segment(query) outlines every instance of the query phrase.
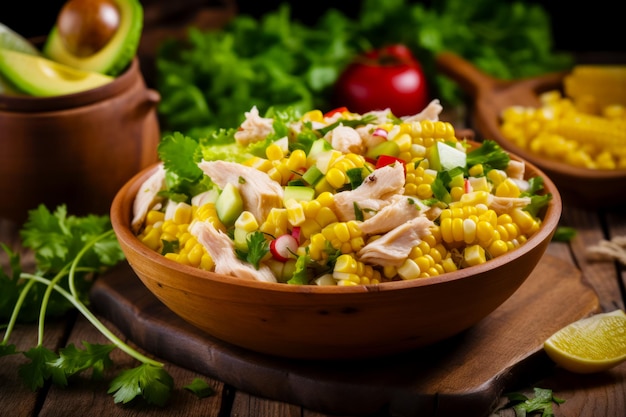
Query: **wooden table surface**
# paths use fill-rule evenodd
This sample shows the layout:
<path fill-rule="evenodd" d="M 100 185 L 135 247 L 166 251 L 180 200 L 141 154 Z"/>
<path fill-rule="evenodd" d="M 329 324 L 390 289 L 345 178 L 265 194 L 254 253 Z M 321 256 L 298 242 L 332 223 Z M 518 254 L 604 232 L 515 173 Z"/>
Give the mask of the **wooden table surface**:
<path fill-rule="evenodd" d="M 164 409 L 139 403 L 129 406 L 115 404 L 112 396 L 106 393 L 112 377 L 121 369 L 137 366 L 133 360 L 116 349 L 112 354 L 115 368 L 107 372 L 104 380 L 92 381 L 87 375 L 72 379 L 66 388 L 48 385 L 36 392 L 30 391 L 19 379 L 17 368 L 26 359 L 21 354 L 0 357 L 0 417 L 34 416 L 47 417 L 88 416 L 92 415 L 118 417 L 145 416 L 201 416 L 230 417 L 241 416 L 272 417 L 288 416 L 323 417 L 327 415 L 300 406 L 254 396 L 205 375 L 166 362 L 166 369 L 174 377 L 175 385 L 169 402 Z M 593 260 L 589 258 L 589 247 L 618 236 L 626 236 L 626 208 L 599 209 L 587 209 L 571 205 L 566 198 L 560 225 L 576 228 L 577 234 L 570 243 L 552 242 L 547 253 L 564 260 L 579 268 L 584 279 L 598 294 L 602 311 L 624 309 L 625 301 L 626 269 L 617 262 Z M 527 386 L 515 387 L 515 391 L 532 395 L 533 387 L 550 388 L 557 397 L 564 399 L 565 403 L 555 407 L 555 416 L 600 417 L 620 417 L 626 415 L 626 362 L 607 372 L 591 375 L 578 375 L 569 373 L 556 367 L 548 370 Z M 44 344 L 51 349 L 73 344 L 78 345 L 83 341 L 94 343 L 108 343 L 82 316 L 72 314 L 65 320 L 47 323 Z M 11 341 L 19 349 L 33 347 L 38 332 L 35 325 L 19 325 L 11 336 Z M 215 389 L 215 395 L 201 399 L 184 389 L 195 377 L 203 378 Z M 17 234 L 18 228 L 14 223 L 0 220 L 0 242 L 18 246 Z M 511 408 L 500 409 L 507 401 L 504 395 L 492 410 L 494 415 L 514 417 L 515 413 Z M 116 327 L 109 323 L 110 327 L 122 336 Z M 0 261 L 6 264 L 6 256 L 2 255 Z M 565 303 L 569 300 L 558 300 Z"/>

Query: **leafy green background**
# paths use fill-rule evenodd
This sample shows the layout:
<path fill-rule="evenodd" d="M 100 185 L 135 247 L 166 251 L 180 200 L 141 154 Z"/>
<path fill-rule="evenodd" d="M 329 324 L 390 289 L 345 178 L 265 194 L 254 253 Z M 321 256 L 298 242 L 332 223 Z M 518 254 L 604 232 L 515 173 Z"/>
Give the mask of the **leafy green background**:
<path fill-rule="evenodd" d="M 455 52 L 489 74 L 501 79 L 515 79 L 568 68 L 574 63 L 569 53 L 555 53 L 549 16 L 541 5 L 527 1 L 501 2 L 494 0 L 443 0 L 428 5 L 400 0 L 377 1 L 365 0 L 354 18 L 336 9 L 326 9 L 315 24 L 309 25 L 294 20 L 290 4 L 285 2 L 280 7 L 257 18 L 243 14 L 238 15 L 221 31 L 205 31 L 190 27 L 186 40 L 165 40 L 157 54 L 157 88 L 163 97 L 158 110 L 164 130 L 176 130 L 194 136 L 203 136 L 218 127 L 235 127 L 242 121 L 244 113 L 255 104 L 263 114 L 271 105 L 281 109 L 291 106 L 301 111 L 317 108 L 324 111 L 333 109 L 332 88 L 341 71 L 356 55 L 369 49 L 391 43 L 404 43 L 412 49 L 426 72 L 432 97 L 440 99 L 445 107 L 463 103 L 464 97 L 457 85 L 435 71 L 435 54 L 446 50 Z"/>

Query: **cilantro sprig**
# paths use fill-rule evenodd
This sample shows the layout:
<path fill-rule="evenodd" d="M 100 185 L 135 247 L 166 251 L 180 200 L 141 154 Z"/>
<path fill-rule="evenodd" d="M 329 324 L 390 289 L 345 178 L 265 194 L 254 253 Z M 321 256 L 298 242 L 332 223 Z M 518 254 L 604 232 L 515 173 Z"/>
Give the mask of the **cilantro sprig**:
<path fill-rule="evenodd" d="M 23 246 L 34 251 L 35 263 L 34 273 L 23 271 L 19 254 L 13 251 L 5 244 L 0 245 L 8 256 L 10 273 L 0 269 L 0 316 L 4 324 L 4 336 L 0 344 L 0 356 L 22 354 L 30 360 L 19 367 L 18 373 L 27 386 L 33 390 L 40 388 L 49 380 L 58 385 L 67 386 L 69 377 L 91 369 L 93 378 L 100 378 L 106 368 L 113 365 L 109 355 L 116 347 L 141 363 L 137 368 L 123 371 L 112 380 L 108 393 L 114 394 L 115 403 L 127 403 L 140 396 L 150 403 L 162 406 L 167 400 L 173 385 L 172 377 L 165 371 L 163 364 L 142 354 L 125 343 L 103 324 L 87 306 L 89 289 L 94 277 L 123 260 L 124 256 L 107 216 L 90 215 L 82 217 L 68 215 L 66 206 L 59 206 L 53 213 L 42 205 L 29 212 L 29 217 L 20 232 Z M 83 342 L 83 350 L 71 344 L 61 349 L 57 353 L 43 345 L 45 320 L 62 314 L 74 308 L 80 313 L 112 343 L 105 345 L 99 345 Z M 18 351 L 14 345 L 9 343 L 12 332 L 18 322 L 31 322 L 36 320 L 38 324 L 37 344 L 26 351 Z"/>
<path fill-rule="evenodd" d="M 534 388 L 534 396 L 529 397 L 521 393 L 510 393 L 506 395 L 509 400 L 509 404 L 505 407 L 512 405 L 516 415 L 516 417 L 525 417 L 528 415 L 541 412 L 541 417 L 554 417 L 553 404 L 561 404 L 566 401 L 553 395 L 552 389 Z"/>

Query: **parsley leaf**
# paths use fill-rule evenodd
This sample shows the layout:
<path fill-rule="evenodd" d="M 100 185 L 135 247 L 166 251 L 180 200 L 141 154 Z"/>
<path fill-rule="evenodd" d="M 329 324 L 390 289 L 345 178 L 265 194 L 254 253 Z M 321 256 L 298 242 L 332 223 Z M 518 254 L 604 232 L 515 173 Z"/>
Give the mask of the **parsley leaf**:
<path fill-rule="evenodd" d="M 239 249 L 234 249 L 238 258 L 251 264 L 258 270 L 260 262 L 269 251 L 269 245 L 264 233 L 257 231 L 250 233 L 247 237 L 247 251 Z"/>
<path fill-rule="evenodd" d="M 169 398 L 171 390 L 173 387 L 173 379 L 163 368 L 149 363 L 144 363 L 137 367 L 132 369 L 122 371 L 111 383 L 108 393 L 113 394 L 115 403 L 128 403 L 140 395 L 150 403 L 155 404 L 163 407 Z"/>
<path fill-rule="evenodd" d="M 565 400 L 555 397 L 550 389 L 534 388 L 534 397 L 530 398 L 520 393 L 513 393 L 507 394 L 507 397 L 511 403 L 516 414 L 516 417 L 526 417 L 528 413 L 542 412 L 541 417 L 554 417 L 553 408 L 553 404 L 561 404 L 565 402 Z"/>
<path fill-rule="evenodd" d="M 59 358 L 51 364 L 64 371 L 67 376 L 73 375 L 88 369 L 92 369 L 94 378 L 101 378 L 104 370 L 113 364 L 109 356 L 110 352 L 114 350 L 115 346 L 111 344 L 106 345 L 98 344 L 93 344 L 83 341 L 84 350 L 78 349 L 72 344 L 60 350 Z"/>
<path fill-rule="evenodd" d="M 45 380 L 52 378 L 54 382 L 63 386 L 67 385 L 67 381 L 65 375 L 62 370 L 51 365 L 57 359 L 57 355 L 49 349 L 39 345 L 23 353 L 30 361 L 20 366 L 18 373 L 23 380 L 27 382 L 30 389 L 34 391 L 39 388 L 43 387 Z"/>
<path fill-rule="evenodd" d="M 30 361 L 19 366 L 18 373 L 27 386 L 34 390 L 43 387 L 46 381 L 50 380 L 57 385 L 66 386 L 68 376 L 91 369 L 94 377 L 101 377 L 105 368 L 112 364 L 108 354 L 117 347 L 143 364 L 136 373 L 124 373 L 116 378 L 110 392 L 118 392 L 117 397 L 127 401 L 141 394 L 149 403 L 162 405 L 167 399 L 172 386 L 172 379 L 163 368 L 163 364 L 145 356 L 122 341 L 101 322 L 86 306 L 89 288 L 95 276 L 122 261 L 124 255 L 107 216 L 90 215 L 79 217 L 68 215 L 66 206 L 60 206 L 52 213 L 43 205 L 29 212 L 29 216 L 20 232 L 23 247 L 33 249 L 35 261 L 35 273 L 23 272 L 19 255 L 4 244 L 0 244 L 0 248 L 8 254 L 10 272 L 0 271 L 0 315 L 4 321 L 8 317 L 3 340 L 0 344 L 0 357 L 16 353 L 15 345 L 9 344 L 10 336 L 18 321 L 30 321 L 66 312 L 74 307 L 113 343 L 109 345 L 97 345 L 83 342 L 84 351 L 72 345 L 59 349 L 58 355 L 43 345 L 45 320 L 39 320 L 38 344 L 23 353 Z"/>
<path fill-rule="evenodd" d="M 553 236 L 552 240 L 558 242 L 569 242 L 576 236 L 577 232 L 575 228 L 563 226 L 558 226 Z"/>
<path fill-rule="evenodd" d="M 482 164 L 486 172 L 492 169 L 498 169 L 502 170 L 506 169 L 510 161 L 510 155 L 496 142 L 492 140 L 485 140 L 480 147 L 467 152 L 467 158 L 466 162 L 467 168 L 478 164 Z"/>
<path fill-rule="evenodd" d="M 215 392 L 213 388 L 204 380 L 200 378 L 195 378 L 192 382 L 183 388 L 193 393 L 200 398 L 204 398 L 212 396 Z"/>

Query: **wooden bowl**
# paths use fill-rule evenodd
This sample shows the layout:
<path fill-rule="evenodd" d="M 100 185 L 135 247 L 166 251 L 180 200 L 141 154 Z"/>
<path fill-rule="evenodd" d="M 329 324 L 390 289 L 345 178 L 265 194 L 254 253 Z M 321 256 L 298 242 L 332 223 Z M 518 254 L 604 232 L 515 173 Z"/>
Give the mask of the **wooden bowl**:
<path fill-rule="evenodd" d="M 117 192 L 132 176 L 157 161 L 157 148 L 160 136 L 156 107 L 160 99 L 159 93 L 146 87 L 137 58 L 128 69 L 109 84 L 87 91 L 55 97 L 37 97 L 0 95 L 0 193 L 3 197 L 0 206 L 0 217 L 19 223 L 26 220 L 28 211 L 43 203 L 52 210 L 58 205 L 65 204 L 72 214 L 80 215 L 108 213 L 113 198 Z"/>
<path fill-rule="evenodd" d="M 562 90 L 563 79 L 567 72 L 551 73 L 536 77 L 512 81 L 507 81 L 494 78 L 484 73 L 467 61 L 455 54 L 446 52 L 437 56 L 437 66 L 441 72 L 457 82 L 462 89 L 473 99 L 472 107 L 472 126 L 476 129 L 478 138 L 495 140 L 505 149 L 536 165 L 552 179 L 559 189 L 565 202 L 588 207 L 602 207 L 626 205 L 626 170 L 597 170 L 578 167 L 540 156 L 520 147 L 503 137 L 500 130 L 501 112 L 506 108 L 512 106 L 540 107 L 539 94 L 552 90 Z"/>
<path fill-rule="evenodd" d="M 174 313 L 209 334 L 228 343 L 266 354 L 289 358 L 312 359 L 333 359 L 362 358 L 399 353 L 434 343 L 458 334 L 480 321 L 509 298 L 523 283 L 541 259 L 558 224 L 562 209 L 561 198 L 554 184 L 535 165 L 527 164 L 527 176 L 544 176 L 546 191 L 554 195 L 547 208 L 540 230 L 519 248 L 482 264 L 435 277 L 352 287 L 324 286 L 303 286 L 246 280 L 209 272 L 177 263 L 155 252 L 139 241 L 130 228 L 133 202 L 142 183 L 157 169 L 156 165 L 142 171 L 120 189 L 113 201 L 110 214 L 114 230 L 130 265 L 148 289 Z"/>

